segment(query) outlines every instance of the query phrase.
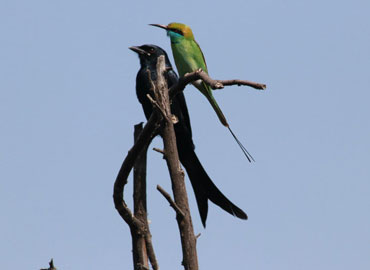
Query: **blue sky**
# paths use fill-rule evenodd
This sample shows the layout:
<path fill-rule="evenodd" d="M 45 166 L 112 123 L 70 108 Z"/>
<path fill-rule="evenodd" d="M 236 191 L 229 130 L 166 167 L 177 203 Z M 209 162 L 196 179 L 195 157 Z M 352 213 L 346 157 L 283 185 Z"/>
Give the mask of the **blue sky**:
<path fill-rule="evenodd" d="M 368 17 L 369 1 L 229 1 L 217 3 L 166 1 L 157 2 L 111 1 L 47 1 L 3 0 L 0 4 L 0 211 L 2 215 L 0 226 L 0 269 L 38 269 L 46 266 L 52 256 L 58 269 L 132 269 L 130 232 L 114 208 L 112 197 L 113 183 L 123 159 L 132 144 L 133 125 L 145 119 L 135 95 L 135 78 L 139 66 L 138 57 L 127 47 L 147 43 L 159 45 L 170 53 L 170 42 L 163 31 L 147 25 L 153 23 L 183 22 L 190 25 L 206 57 L 210 75 L 217 79 L 241 78 L 266 83 L 269 87 L 263 92 L 244 87 L 230 87 L 213 93 L 231 126 L 256 159 L 256 163 L 249 164 L 228 132 L 220 123 L 204 97 L 190 85 L 185 91 L 191 118 L 197 154 L 211 177 L 221 190 L 249 215 L 249 221 L 237 220 L 211 204 L 206 231 L 202 228 L 190 184 L 188 187 L 195 231 L 202 234 L 198 241 L 199 262 L 201 269 L 226 269 L 232 265 L 242 269 L 369 269 L 370 265 L 370 182 L 370 127 L 369 123 L 370 77 L 370 22 Z M 168 172 L 160 154 L 150 151 L 148 158 L 148 185 L 149 215 L 154 244 L 161 269 L 180 268 L 181 252 L 178 233 L 173 211 L 155 188 L 158 183 L 170 191 Z M 156 138 L 153 147 L 162 147 L 161 139 Z M 131 192 L 125 195 L 131 200 Z"/>

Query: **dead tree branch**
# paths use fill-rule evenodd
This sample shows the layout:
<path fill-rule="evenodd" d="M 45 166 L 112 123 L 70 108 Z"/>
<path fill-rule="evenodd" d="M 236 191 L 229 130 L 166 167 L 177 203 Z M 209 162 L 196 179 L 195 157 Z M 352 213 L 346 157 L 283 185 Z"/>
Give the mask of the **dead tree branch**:
<path fill-rule="evenodd" d="M 124 191 L 124 187 L 127 183 L 127 179 L 131 170 L 133 167 L 136 160 L 140 153 L 144 150 L 154 137 L 156 133 L 156 128 L 158 127 L 157 118 L 157 114 L 152 114 L 136 142 L 132 148 L 129 151 L 121 167 L 114 184 L 114 192 L 113 196 L 115 207 L 120 215 L 126 222 L 129 226 L 133 226 L 140 229 L 143 225 L 133 214 L 126 204 L 123 197 Z"/>
<path fill-rule="evenodd" d="M 134 165 L 134 188 L 133 198 L 134 204 L 134 216 L 138 219 L 144 224 L 145 228 L 145 233 L 144 235 L 138 230 L 134 227 L 130 227 L 131 231 L 133 246 L 133 256 L 134 264 L 137 269 L 147 269 L 149 270 L 148 259 L 149 258 L 154 270 L 159 269 L 159 268 L 154 251 L 151 240 L 151 235 L 147 217 L 146 182 L 146 175 L 147 153 L 148 144 L 138 157 Z M 136 143 L 139 136 L 142 131 L 142 123 L 135 125 L 134 139 Z"/>
<path fill-rule="evenodd" d="M 159 185 L 157 185 L 157 189 L 166 199 L 169 203 L 171 207 L 175 210 L 176 214 L 181 216 L 183 219 L 185 216 L 185 215 L 182 211 L 172 199 L 169 193 L 168 193 Z"/>
<path fill-rule="evenodd" d="M 155 256 L 148 224 L 147 220 L 146 205 L 146 153 L 148 146 L 153 138 L 157 135 L 160 127 L 162 124 L 161 134 L 164 141 L 164 150 L 154 149 L 162 153 L 169 169 L 174 197 L 173 201 L 170 195 L 158 186 L 157 188 L 165 197 L 176 212 L 176 217 L 180 233 L 183 257 L 183 264 L 186 270 L 198 270 L 198 262 L 196 250 L 196 238 L 200 236 L 195 236 L 192 223 L 184 180 L 184 173 L 180 165 L 176 143 L 176 138 L 173 125 L 178 121 L 171 113 L 170 108 L 171 101 L 174 96 L 185 88 L 187 84 L 191 83 L 199 79 L 210 85 L 212 89 L 221 89 L 225 86 L 234 85 L 243 85 L 252 87 L 256 89 L 264 90 L 266 85 L 249 81 L 236 79 L 232 80 L 214 80 L 206 73 L 200 69 L 196 71 L 189 73 L 179 79 L 178 83 L 174 85 L 169 89 L 163 74 L 166 71 L 164 57 L 160 56 L 157 63 L 157 81 L 152 83 L 155 98 L 148 96 L 153 105 L 154 109 L 152 114 L 142 131 L 136 133 L 134 146 L 129 151 L 121 167 L 114 184 L 114 192 L 113 196 L 115 207 L 120 215 L 130 227 L 133 243 L 134 269 L 149 269 L 148 258 L 154 270 L 159 269 L 157 261 Z M 124 201 L 124 188 L 127 183 L 127 178 L 135 163 L 134 204 L 134 212 L 133 214 Z"/>
<path fill-rule="evenodd" d="M 266 89 L 266 85 L 264 84 L 254 82 L 246 80 L 233 79 L 231 80 L 218 80 L 218 82 L 222 84 L 224 86 L 236 85 L 240 86 L 244 85 L 245 86 L 249 86 L 258 90 L 264 90 Z"/>
<path fill-rule="evenodd" d="M 113 195 L 115 206 L 120 215 L 125 221 L 129 225 L 132 237 L 133 255 L 134 269 L 143 270 L 149 269 L 148 258 L 154 270 L 159 269 L 152 244 L 149 226 L 147 221 L 146 198 L 146 155 L 148 146 L 157 133 L 158 125 L 158 115 L 154 112 L 143 129 L 141 124 L 135 126 L 135 144 L 128 153 L 117 176 L 114 186 L 114 193 Z M 134 165 L 134 215 L 124 201 L 124 187 L 127 183 L 128 175 Z"/>
<path fill-rule="evenodd" d="M 251 87 L 260 90 L 265 90 L 267 85 L 263 84 L 245 80 L 234 79 L 230 80 L 214 80 L 206 73 L 201 69 L 199 69 L 193 72 L 188 73 L 179 79 L 178 83 L 172 86 L 169 90 L 171 99 L 179 92 L 184 90 L 187 84 L 188 84 L 200 79 L 209 85 L 210 85 L 212 89 L 222 89 L 226 86 L 236 85 L 240 86 L 242 85 Z"/>
<path fill-rule="evenodd" d="M 170 100 L 167 83 L 164 77 L 165 67 L 165 60 L 164 56 L 159 56 L 157 64 L 157 73 L 158 75 L 154 91 L 156 101 L 162 108 L 166 115 L 162 132 L 164 143 L 164 154 L 170 174 L 175 203 L 180 208 L 183 215 L 177 213 L 176 217 L 180 233 L 183 256 L 183 264 L 186 270 L 198 270 L 198 262 L 196 248 L 196 240 L 194 232 L 189 207 L 186 189 L 184 179 L 184 173 L 181 168 L 177 149 L 176 140 L 170 107 Z"/>

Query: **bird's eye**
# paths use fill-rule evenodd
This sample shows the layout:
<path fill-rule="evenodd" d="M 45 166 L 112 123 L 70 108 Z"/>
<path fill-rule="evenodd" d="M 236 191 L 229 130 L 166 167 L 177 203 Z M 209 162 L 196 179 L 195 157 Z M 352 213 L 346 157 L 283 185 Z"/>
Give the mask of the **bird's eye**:
<path fill-rule="evenodd" d="M 181 35 L 183 35 L 182 31 L 177 29 L 176 28 L 175 32 Z"/>
<path fill-rule="evenodd" d="M 155 49 L 154 48 L 150 48 L 149 52 L 152 53 L 156 52 L 155 51 Z"/>
<path fill-rule="evenodd" d="M 171 31 L 175 33 L 179 34 L 183 36 L 184 35 L 182 31 L 178 29 L 170 28 L 172 29 L 168 29 Z"/>

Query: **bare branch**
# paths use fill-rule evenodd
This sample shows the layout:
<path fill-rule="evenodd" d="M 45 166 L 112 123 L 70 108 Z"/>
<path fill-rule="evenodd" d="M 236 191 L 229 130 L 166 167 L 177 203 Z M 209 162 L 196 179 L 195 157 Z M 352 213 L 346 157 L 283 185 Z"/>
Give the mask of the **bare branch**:
<path fill-rule="evenodd" d="M 127 183 L 127 179 L 130 172 L 137 158 L 154 137 L 157 131 L 158 125 L 157 121 L 158 117 L 156 113 L 153 113 L 144 128 L 140 135 L 135 144 L 129 151 L 121 167 L 114 184 L 114 192 L 113 196 L 115 207 L 120 215 L 126 222 L 129 226 L 133 226 L 137 228 L 144 228 L 142 222 L 135 218 L 131 211 L 127 206 L 124 200 L 123 193 L 124 195 L 124 187 Z"/>
<path fill-rule="evenodd" d="M 198 270 L 198 262 L 196 250 L 196 241 L 193 229 L 184 178 L 184 173 L 180 166 L 173 123 L 171 119 L 170 100 L 167 83 L 163 75 L 165 71 L 165 61 L 164 56 L 159 56 L 157 64 L 157 80 L 155 86 L 154 93 L 156 100 L 165 112 L 166 114 L 165 122 L 162 131 L 162 137 L 163 135 L 165 158 L 170 174 L 175 203 L 184 215 L 177 215 L 176 217 L 180 233 L 180 237 L 182 246 L 183 260 L 183 264 L 186 270 Z"/>
<path fill-rule="evenodd" d="M 166 199 L 169 203 L 171 207 L 175 210 L 176 214 L 181 216 L 183 219 L 185 216 L 185 215 L 182 211 L 172 199 L 169 193 L 168 193 L 159 185 L 157 185 L 157 189 Z"/>
<path fill-rule="evenodd" d="M 264 84 L 254 82 L 245 80 L 233 79 L 231 80 L 218 80 L 223 86 L 227 86 L 234 85 L 243 86 L 241 85 L 249 86 L 258 90 L 264 90 L 266 89 L 266 85 Z"/>
<path fill-rule="evenodd" d="M 149 267 L 140 263 L 137 263 L 135 269 L 136 270 L 150 270 Z"/>
<path fill-rule="evenodd" d="M 116 209 L 124 220 L 129 225 L 132 237 L 133 251 L 134 269 L 149 269 L 148 258 L 151 263 L 154 270 L 158 270 L 159 268 L 156 258 L 151 240 L 151 236 L 147 220 L 146 199 L 146 156 L 147 148 L 151 141 L 157 133 L 159 125 L 159 118 L 156 111 L 154 112 L 143 129 L 141 124 L 135 126 L 135 144 L 128 153 L 117 176 L 114 186 L 114 192 L 113 196 Z M 134 165 L 134 216 L 131 211 L 127 206 L 124 200 L 124 187 L 127 183 L 128 175 Z"/>
<path fill-rule="evenodd" d="M 148 75 L 149 82 L 151 83 L 151 91 L 154 91 L 155 85 L 151 77 L 151 72 L 149 68 L 146 70 L 146 71 Z"/>
<path fill-rule="evenodd" d="M 157 148 L 153 148 L 153 150 L 157 152 L 163 154 L 161 155 L 165 156 L 165 152 L 161 149 Z"/>
<path fill-rule="evenodd" d="M 134 183 L 133 187 L 134 191 L 133 195 L 134 207 L 134 216 L 143 223 L 146 229 L 142 230 L 137 230 L 136 228 L 130 227 L 132 238 L 134 266 L 135 264 L 138 269 L 149 269 L 149 260 L 155 270 L 159 269 L 153 246 L 151 241 L 147 241 L 147 239 L 151 239 L 151 235 L 147 215 L 147 207 L 146 184 L 146 176 L 147 154 L 147 145 L 138 157 L 134 165 L 134 174 L 133 172 Z M 142 123 L 135 126 L 134 138 L 136 142 L 142 131 Z"/>
<path fill-rule="evenodd" d="M 200 79 L 204 81 L 207 84 L 213 89 L 222 89 L 223 87 L 223 86 L 219 81 L 215 80 L 214 80 L 205 72 L 201 69 L 199 69 L 196 71 Z M 186 77 L 186 74 L 185 75 Z"/>
<path fill-rule="evenodd" d="M 154 99 L 148 94 L 146 95 L 147 97 L 155 108 L 158 109 L 161 114 L 165 119 L 166 117 L 166 113 L 164 111 Z"/>
<path fill-rule="evenodd" d="M 171 114 L 170 106 L 172 98 L 186 87 L 186 85 L 197 80 L 202 80 L 213 89 L 221 89 L 225 86 L 234 85 L 243 85 L 262 90 L 266 89 L 267 85 L 249 81 L 236 79 L 232 80 L 215 80 L 211 78 L 202 69 L 186 74 L 180 78 L 178 82 L 169 89 L 166 81 L 163 75 L 166 70 L 165 65 L 164 56 L 159 56 L 157 64 L 157 81 L 154 83 L 151 79 L 151 74 L 148 69 L 147 72 L 155 98 L 147 95 L 148 99 L 152 102 L 154 108 L 153 112 L 147 123 L 135 142 L 134 146 L 130 149 L 121 167 L 114 184 L 114 192 L 113 196 L 115 207 L 120 215 L 129 226 L 133 237 L 133 244 L 136 240 L 136 247 L 138 251 L 138 256 L 134 261 L 135 269 L 149 269 L 147 261 L 148 257 L 154 270 L 158 270 L 159 268 L 154 252 L 146 214 L 146 184 L 140 182 L 139 179 L 137 183 L 139 187 L 135 190 L 138 194 L 134 195 L 134 215 L 126 204 L 124 198 L 124 188 L 127 183 L 128 176 L 138 157 L 146 155 L 147 148 L 152 139 L 158 134 L 159 127 L 164 124 L 161 132 L 164 142 L 164 150 L 154 149 L 156 151 L 162 153 L 167 163 L 171 178 L 174 201 L 171 196 L 158 185 L 157 188 L 170 204 L 176 212 L 176 217 L 180 233 L 183 255 L 183 264 L 186 270 L 198 270 L 198 265 L 196 249 L 196 240 L 200 235 L 195 236 L 191 219 L 184 179 L 184 173 L 180 165 L 176 143 L 176 139 L 173 124 L 177 123 L 178 119 Z M 50 269 L 53 269 L 50 263 Z"/>
<path fill-rule="evenodd" d="M 150 233 L 148 233 L 145 235 L 145 239 L 147 250 L 148 256 L 151 264 L 153 268 L 153 270 L 159 270 L 159 266 L 155 255 L 153 246 L 152 241 L 152 237 Z M 149 226 L 148 227 L 149 229 Z"/>
<path fill-rule="evenodd" d="M 208 74 L 201 69 L 196 70 L 196 71 L 186 74 L 182 77 L 180 77 L 178 83 L 172 86 L 169 90 L 171 98 L 177 94 L 178 92 L 183 91 L 187 84 L 191 83 L 197 80 L 201 79 L 213 89 L 222 89 L 226 86 L 236 85 L 240 86 L 242 85 L 249 86 L 256 89 L 261 90 L 265 90 L 267 85 L 263 84 L 245 80 L 234 79 L 230 80 L 215 80 L 211 78 Z"/>

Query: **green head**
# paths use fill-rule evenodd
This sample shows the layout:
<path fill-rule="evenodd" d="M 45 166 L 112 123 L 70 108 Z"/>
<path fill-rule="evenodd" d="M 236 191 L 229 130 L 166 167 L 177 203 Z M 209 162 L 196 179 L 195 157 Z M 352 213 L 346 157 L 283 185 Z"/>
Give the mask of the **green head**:
<path fill-rule="evenodd" d="M 149 24 L 166 30 L 168 35 L 173 43 L 175 43 L 184 38 L 194 40 L 194 36 L 190 27 L 184 24 L 180 23 L 171 23 L 167 25 L 168 26 L 157 24 Z"/>

